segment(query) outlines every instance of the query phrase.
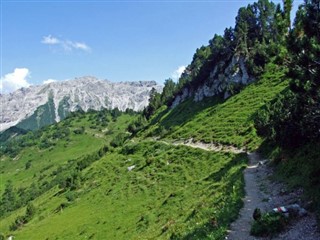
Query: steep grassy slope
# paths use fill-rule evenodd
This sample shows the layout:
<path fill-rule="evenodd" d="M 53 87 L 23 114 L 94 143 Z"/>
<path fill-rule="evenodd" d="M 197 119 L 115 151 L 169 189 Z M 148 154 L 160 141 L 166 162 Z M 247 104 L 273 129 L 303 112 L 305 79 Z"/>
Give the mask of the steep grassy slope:
<path fill-rule="evenodd" d="M 230 221 L 235 218 L 240 207 L 243 194 L 243 183 L 242 172 L 246 159 L 245 155 L 236 156 L 232 154 L 208 152 L 181 146 L 175 147 L 164 144 L 151 142 L 131 143 L 116 151 L 109 152 L 101 159 L 88 168 L 84 170 L 81 177 L 83 181 L 80 187 L 73 191 L 62 192 L 57 188 L 52 189 L 34 201 L 38 213 L 31 221 L 14 233 L 17 239 L 156 239 L 191 239 L 215 239 L 223 237 Z M 0 222 L 1 230 L 7 232 L 10 224 L 19 215 L 23 214 L 24 209 L 20 209 L 12 215 Z M 136 165 L 132 171 L 128 171 L 127 166 Z M 74 199 L 68 201 L 67 198 L 73 193 Z"/>
<path fill-rule="evenodd" d="M 235 219 L 240 208 L 243 194 L 243 180 L 242 171 L 246 162 L 245 154 L 236 155 L 229 153 L 215 153 L 183 146 L 174 146 L 161 142 L 147 141 L 149 136 L 161 136 L 169 140 L 193 138 L 197 141 L 216 142 L 244 147 L 251 149 L 259 145 L 263 141 L 255 133 L 252 119 L 258 109 L 273 98 L 287 86 L 287 82 L 283 79 L 284 70 L 271 65 L 260 81 L 249 86 L 236 95 L 224 101 L 214 98 L 197 103 L 190 100 L 173 109 L 162 109 L 151 119 L 151 123 L 134 138 L 124 141 L 129 136 L 126 130 L 129 123 L 137 117 L 135 115 L 103 112 L 82 114 L 77 114 L 59 123 L 46 128 L 23 142 L 13 153 L 19 153 L 14 158 L 7 154 L 2 157 L 0 164 L 3 179 L 0 190 L 2 195 L 7 182 L 11 179 L 15 191 L 23 196 L 25 191 L 29 194 L 36 193 L 30 198 L 37 211 L 30 221 L 18 225 L 15 230 L 12 226 L 26 211 L 25 205 L 5 214 L 0 221 L 0 232 L 11 233 L 18 239 L 177 239 L 222 239 L 230 222 Z M 131 171 L 127 168 L 134 166 Z"/>
<path fill-rule="evenodd" d="M 132 117 L 128 115 L 122 115 L 114 121 L 111 120 L 111 116 L 104 117 L 104 125 L 99 124 L 99 113 L 92 112 L 88 114 L 79 114 L 75 117 L 66 120 L 58 124 L 50 126 L 39 132 L 26 137 L 21 144 L 22 146 L 19 153 L 14 158 L 7 155 L 2 156 L 0 168 L 1 176 L 0 193 L 3 193 L 6 181 L 11 180 L 16 187 L 27 187 L 36 181 L 40 186 L 44 181 L 49 181 L 53 172 L 57 170 L 59 166 L 89 154 L 94 153 L 107 144 L 120 132 L 125 132 L 126 126 L 126 122 L 130 121 Z M 12 145 L 18 144 L 15 141 Z"/>
<path fill-rule="evenodd" d="M 123 146 L 115 148 L 126 134 L 126 128 L 129 122 L 135 119 L 135 115 L 103 112 L 83 114 L 75 114 L 66 120 L 37 132 L 20 137 L 23 141 L 16 141 L 17 146 L 13 150 L 8 146 L 8 153 L 3 156 L 0 163 L 2 176 L 0 192 L 4 201 L 9 182 L 11 182 L 16 201 L 14 210 L 5 212 L 0 221 L 0 232 L 13 235 L 18 239 L 146 239 L 154 238 L 167 239 L 190 239 L 223 238 L 228 225 L 236 216 L 242 203 L 243 189 L 242 171 L 246 161 L 245 155 L 237 155 L 225 153 L 214 153 L 182 146 L 177 147 L 162 143 L 150 142 L 140 139 L 141 142 L 129 141 Z M 36 210 L 35 215 L 27 221 L 22 220 L 26 210 L 26 202 L 32 202 Z M 129 166 L 136 166 L 132 171 L 127 170 Z M 15 154 L 14 159 L 9 153 Z"/>
<path fill-rule="evenodd" d="M 125 134 L 126 128 L 129 121 L 135 117 L 125 114 L 114 118 L 111 114 L 100 112 L 101 113 L 92 112 L 87 114 L 78 114 L 59 123 L 48 127 L 40 131 L 28 134 L 15 139 L 8 143 L 3 143 L 1 150 L 5 154 L 1 157 L 0 166 L 1 175 L 0 188 L 0 194 L 4 195 L 4 190 L 10 183 L 15 190 L 14 195 L 10 201 L 15 201 L 13 208 L 23 205 L 26 201 L 32 200 L 41 193 L 45 192 L 56 185 L 63 184 L 73 171 L 67 167 L 76 167 L 80 168 L 99 158 L 103 153 L 105 146 L 109 144 L 119 133 Z M 6 212 L 6 208 L 2 206 L 1 210 Z M 79 164 L 82 160 L 82 165 Z"/>
<path fill-rule="evenodd" d="M 192 138 L 197 141 L 214 142 L 252 149 L 256 148 L 262 142 L 261 138 L 257 136 L 256 131 L 253 125 L 253 118 L 257 110 L 267 102 L 273 99 L 276 95 L 287 87 L 288 83 L 284 78 L 285 70 L 270 63 L 267 67 L 266 72 L 259 81 L 254 83 L 243 89 L 240 93 L 230 97 L 226 102 L 218 98 L 208 98 L 201 102 L 195 103 L 190 99 L 173 109 L 160 109 L 153 118 L 149 127 L 142 135 L 147 136 L 159 136 L 171 139 L 187 139 Z"/>

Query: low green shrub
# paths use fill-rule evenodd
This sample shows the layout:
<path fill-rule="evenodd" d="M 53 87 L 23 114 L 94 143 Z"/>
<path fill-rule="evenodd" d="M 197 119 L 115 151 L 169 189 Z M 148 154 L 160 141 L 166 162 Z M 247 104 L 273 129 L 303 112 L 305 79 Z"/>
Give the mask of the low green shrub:
<path fill-rule="evenodd" d="M 253 222 L 250 232 L 251 235 L 263 237 L 268 236 L 272 236 L 282 231 L 287 224 L 288 221 L 282 214 L 278 213 L 264 213 L 259 220 Z"/>

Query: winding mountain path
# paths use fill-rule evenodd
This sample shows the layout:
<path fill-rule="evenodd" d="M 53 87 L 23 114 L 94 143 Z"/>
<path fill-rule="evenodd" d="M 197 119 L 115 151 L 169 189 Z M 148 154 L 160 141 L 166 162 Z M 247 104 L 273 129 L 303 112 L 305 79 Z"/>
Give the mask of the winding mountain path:
<path fill-rule="evenodd" d="M 248 153 L 249 163 L 247 167 L 244 171 L 245 186 L 245 190 L 246 194 L 244 200 L 244 207 L 241 209 L 239 218 L 231 224 L 231 228 L 228 235 L 225 239 L 236 240 L 246 240 L 257 239 L 250 235 L 250 231 L 252 219 L 252 215 L 255 208 L 266 209 L 266 204 L 264 204 L 263 200 L 266 196 L 260 191 L 258 183 L 256 176 L 257 169 L 261 160 L 259 155 L 255 152 L 251 153 Z M 245 150 L 241 149 L 231 146 L 226 146 L 213 143 L 209 144 L 200 142 L 195 142 L 191 139 L 186 141 L 177 141 L 172 144 L 175 145 L 183 145 L 195 148 L 199 148 L 208 151 L 218 151 L 237 153 L 245 152 Z M 165 142 L 163 143 L 170 144 Z"/>
<path fill-rule="evenodd" d="M 247 167 L 244 171 L 245 191 L 244 206 L 240 211 L 238 219 L 232 223 L 225 239 L 230 240 L 265 240 L 271 238 L 258 238 L 250 235 L 250 231 L 253 220 L 252 216 L 255 208 L 259 208 L 264 212 L 269 211 L 275 207 L 296 203 L 303 205 L 301 201 L 303 193 L 303 189 L 297 189 L 289 191 L 286 190 L 287 187 L 282 183 L 270 181 L 270 177 L 273 173 L 273 170 L 265 164 L 267 160 L 262 159 L 257 152 L 248 153 L 249 162 Z M 320 233 L 318 230 L 315 214 L 309 212 L 307 216 L 293 220 L 291 224 L 282 232 L 277 236 L 275 236 L 271 239 L 278 240 L 298 240 L 302 239 L 307 240 L 320 240 Z M 182 141 L 168 142 L 160 140 L 163 144 L 183 145 L 195 148 L 199 148 L 207 151 L 228 152 L 236 153 L 246 152 L 245 149 L 240 149 L 233 146 L 229 146 L 212 143 L 194 142 L 192 138 L 188 140 Z"/>
<path fill-rule="evenodd" d="M 250 235 L 251 224 L 253 220 L 252 215 L 255 208 L 265 209 L 267 207 L 263 200 L 266 196 L 260 191 L 257 179 L 256 178 L 256 172 L 258 167 L 261 160 L 259 156 L 256 152 L 248 154 L 249 159 L 249 163 L 247 167 L 244 171 L 245 186 L 245 190 L 246 194 L 244 200 L 244 205 L 240 212 L 240 216 L 236 221 L 231 224 L 231 228 L 229 234 L 226 238 L 232 240 L 244 240 L 257 239 Z"/>
<path fill-rule="evenodd" d="M 182 141 L 177 141 L 173 142 L 173 145 L 180 145 L 189 146 L 189 147 L 202 149 L 207 151 L 224 152 L 229 152 L 237 154 L 240 153 L 245 152 L 245 150 L 244 149 L 235 147 L 231 145 L 224 145 L 216 143 L 210 143 L 198 142 L 194 142 L 193 139 L 188 139 L 190 140 Z"/>

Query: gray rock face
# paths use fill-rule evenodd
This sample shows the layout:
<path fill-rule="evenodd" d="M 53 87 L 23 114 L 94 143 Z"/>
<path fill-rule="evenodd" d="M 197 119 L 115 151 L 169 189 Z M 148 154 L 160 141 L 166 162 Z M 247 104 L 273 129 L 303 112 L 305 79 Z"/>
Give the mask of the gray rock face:
<path fill-rule="evenodd" d="M 176 97 L 173 102 L 172 107 L 176 106 L 188 98 L 192 97 L 196 102 L 201 101 L 206 97 L 211 97 L 220 93 L 224 93 L 224 98 L 227 98 L 231 96 L 231 91 L 232 87 L 236 85 L 246 85 L 255 80 L 249 76 L 245 65 L 245 61 L 244 57 L 238 55 L 234 55 L 231 59 L 229 63 L 222 61 L 215 65 L 214 69 L 211 72 L 209 78 L 205 82 L 205 83 L 193 91 L 187 90 L 189 89 L 184 89 L 182 94 Z"/>
<path fill-rule="evenodd" d="M 99 110 L 103 108 L 114 109 L 116 107 L 123 111 L 128 108 L 137 111 L 141 110 L 148 105 L 151 88 L 155 88 L 160 93 L 163 88 L 154 81 L 124 82 L 112 82 L 105 80 L 100 80 L 94 77 L 83 77 L 70 80 L 50 83 L 36 86 L 32 86 L 28 88 L 22 88 L 12 93 L 8 94 L 0 95 L 0 99 L 2 107 L 0 114 L 0 123 L 1 127 L 0 132 L 19 123 L 33 114 L 39 106 L 46 104 L 51 97 L 54 103 L 55 121 L 58 122 L 62 117 L 59 109 L 63 106 L 63 110 L 70 112 L 80 109 L 86 111 L 89 109 Z"/>
<path fill-rule="evenodd" d="M 190 93 L 188 89 L 186 87 L 184 90 L 183 88 L 183 92 L 182 94 L 177 96 L 174 100 L 172 104 L 172 107 L 175 107 L 182 102 L 187 99 L 190 95 Z"/>

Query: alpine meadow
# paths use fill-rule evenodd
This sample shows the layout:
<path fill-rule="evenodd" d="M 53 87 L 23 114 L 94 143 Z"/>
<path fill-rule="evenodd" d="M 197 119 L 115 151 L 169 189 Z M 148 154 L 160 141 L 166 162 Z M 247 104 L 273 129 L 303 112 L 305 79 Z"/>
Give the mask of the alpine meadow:
<path fill-rule="evenodd" d="M 0 239 L 20 240 L 137 239 L 200 239 L 319 239 L 320 205 L 320 0 L 314 0 L 273 2 L 268 0 L 259 0 L 239 8 L 233 27 L 226 27 L 222 35 L 216 34 L 204 45 L 196 49 L 191 62 L 185 68 L 177 80 L 168 77 L 162 87 L 154 81 L 126 82 L 114 83 L 89 77 L 24 87 L 11 93 L 1 93 L 1 101 L 0 168 Z M 53 47 L 59 44 L 74 51 L 86 47 L 71 41 L 50 38 L 47 42 Z M 289 208 L 294 205 L 299 207 L 299 214 Z M 299 5 L 296 12 L 292 11 L 294 4 Z"/>

